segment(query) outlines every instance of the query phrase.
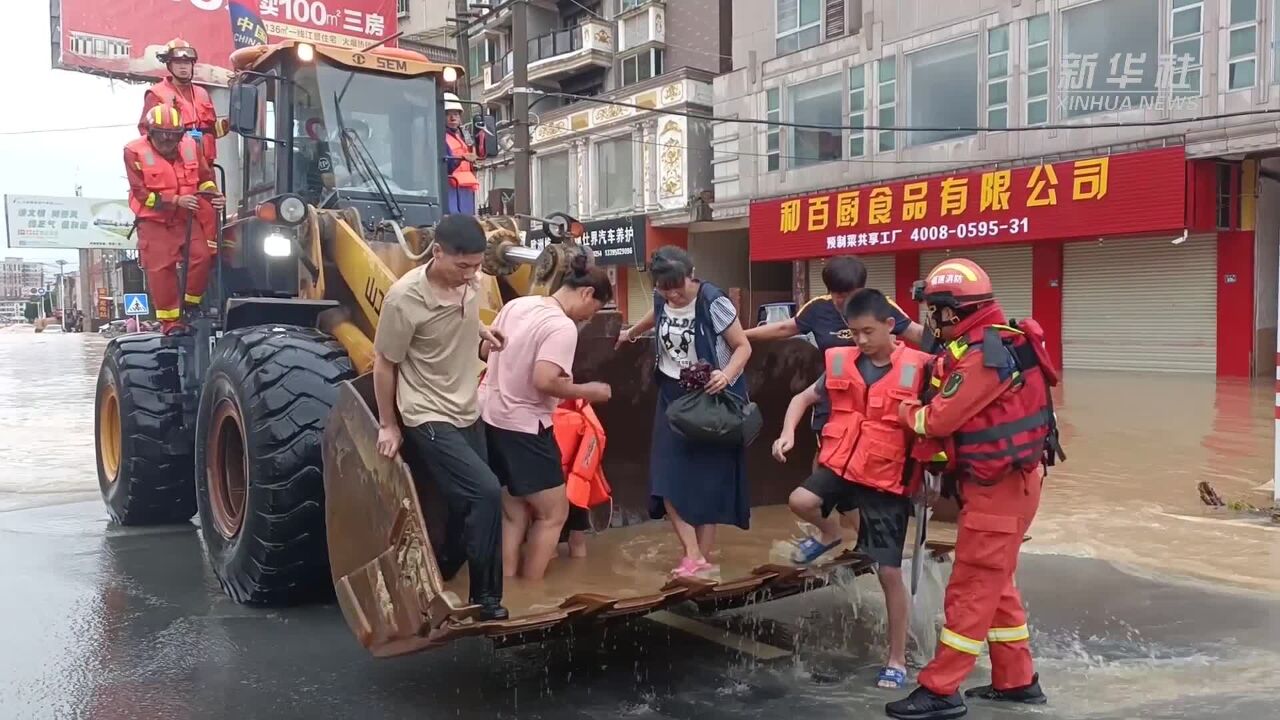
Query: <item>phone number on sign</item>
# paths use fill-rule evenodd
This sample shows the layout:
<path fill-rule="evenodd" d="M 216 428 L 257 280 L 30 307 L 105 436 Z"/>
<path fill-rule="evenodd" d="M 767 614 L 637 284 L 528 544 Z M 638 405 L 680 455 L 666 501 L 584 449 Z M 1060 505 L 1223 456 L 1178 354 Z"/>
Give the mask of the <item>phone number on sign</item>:
<path fill-rule="evenodd" d="M 971 222 L 954 225 L 938 225 L 915 228 L 911 231 L 910 239 L 914 242 L 924 242 L 949 239 L 955 237 L 960 239 L 995 236 L 1004 233 L 1015 235 L 1029 233 L 1029 220 L 1025 216 L 1002 222 L 996 220 L 977 222 Z"/>

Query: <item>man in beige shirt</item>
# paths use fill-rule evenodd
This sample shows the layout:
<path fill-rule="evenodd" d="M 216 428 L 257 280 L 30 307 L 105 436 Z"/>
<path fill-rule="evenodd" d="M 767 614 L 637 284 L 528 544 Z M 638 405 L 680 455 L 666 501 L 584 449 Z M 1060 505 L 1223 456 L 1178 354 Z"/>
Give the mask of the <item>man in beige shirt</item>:
<path fill-rule="evenodd" d="M 480 325 L 477 275 L 486 245 L 485 233 L 474 217 L 449 214 L 437 225 L 431 259 L 424 265 L 412 269 L 394 283 L 384 299 L 375 340 L 374 383 L 380 421 L 378 444 L 379 452 L 393 458 L 403 442 L 401 420 L 413 454 L 445 497 L 449 507 L 444 542 L 437 555 L 446 580 L 452 578 L 465 562 L 469 566 L 471 602 L 481 606 L 481 620 L 504 620 L 509 614 L 501 604 L 503 576 L 501 552 L 501 486 L 489 466 L 484 428 L 480 422 L 477 395 L 481 340 L 494 350 L 502 348 L 502 338 Z"/>

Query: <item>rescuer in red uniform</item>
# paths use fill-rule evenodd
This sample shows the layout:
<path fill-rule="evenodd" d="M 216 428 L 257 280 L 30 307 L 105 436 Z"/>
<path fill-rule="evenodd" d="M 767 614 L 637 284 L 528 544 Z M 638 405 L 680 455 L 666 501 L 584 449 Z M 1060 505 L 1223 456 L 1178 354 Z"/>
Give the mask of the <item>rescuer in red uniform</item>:
<path fill-rule="evenodd" d="M 144 117 L 147 134 L 125 145 L 124 157 L 130 188 L 130 206 L 136 217 L 139 253 L 157 316 L 167 334 L 181 329 L 181 302 L 196 306 L 201 302 L 207 280 L 210 257 L 209 241 L 216 236 L 216 208 L 223 208 L 225 201 L 217 190 L 209 164 L 201 155 L 194 140 L 185 133 L 179 111 L 171 107 L 159 104 Z M 179 290 L 179 267 L 189 240 L 188 276 L 185 290 Z"/>
<path fill-rule="evenodd" d="M 1038 509 L 1045 467 L 1062 458 L 1049 389 L 1059 378 L 1043 347 L 1043 333 L 1035 320 L 1024 320 L 1017 328 L 1009 327 L 986 272 L 972 260 L 951 259 L 936 266 L 918 290 L 928 309 L 935 335 L 945 343 L 930 380 L 935 392 L 925 405 L 906 400 L 899 408 L 899 420 L 925 440 L 917 444 L 917 457 L 937 459 L 936 450 L 945 451 L 947 481 L 953 482 L 961 506 L 953 572 L 945 596 L 945 622 L 936 656 L 919 674 L 919 687 L 905 699 L 886 705 L 887 715 L 906 720 L 962 717 L 968 712 L 958 687 L 974 666 L 985 641 L 990 647 L 993 684 L 969 689 L 964 696 L 1028 704 L 1046 703 L 1033 668 L 1025 613 L 1014 580 L 1020 545 Z"/>
<path fill-rule="evenodd" d="M 178 109 L 184 129 L 199 146 L 208 162 L 212 165 L 217 157 L 216 140 L 228 134 L 229 126 L 227 119 L 218 117 L 210 95 L 204 88 L 193 83 L 194 70 L 198 57 L 197 50 L 184 40 L 174 39 L 167 44 L 165 50 L 157 54 L 157 58 L 165 64 L 170 76 L 150 87 L 145 94 L 143 112 L 139 125 L 140 133 L 147 134 L 147 112 L 158 105 L 167 105 Z"/>

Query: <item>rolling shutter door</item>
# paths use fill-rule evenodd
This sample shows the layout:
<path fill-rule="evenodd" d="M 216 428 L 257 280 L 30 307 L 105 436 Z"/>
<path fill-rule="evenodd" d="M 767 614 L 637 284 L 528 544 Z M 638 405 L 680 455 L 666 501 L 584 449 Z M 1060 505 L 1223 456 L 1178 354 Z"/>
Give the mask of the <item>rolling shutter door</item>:
<path fill-rule="evenodd" d="M 987 247 L 960 249 L 950 251 L 928 251 L 921 254 L 920 266 L 922 274 L 926 274 L 935 266 L 950 257 L 963 257 L 979 264 L 990 275 L 995 295 L 1009 319 L 1020 319 L 1032 316 L 1032 254 L 1030 245 Z M 926 312 L 923 302 L 920 306 L 922 315 Z"/>
<path fill-rule="evenodd" d="M 859 257 L 867 269 L 867 280 L 866 287 L 875 288 L 893 299 L 894 293 L 895 262 L 893 253 L 866 255 Z M 828 294 L 822 279 L 822 271 L 825 266 L 825 260 L 818 259 L 808 261 L 808 299 Z"/>
<path fill-rule="evenodd" d="M 647 312 L 653 308 L 652 280 L 650 274 L 632 267 L 628 267 L 624 270 L 627 274 L 627 314 L 626 321 L 628 325 L 634 324 L 644 317 Z"/>
<path fill-rule="evenodd" d="M 1063 309 L 1063 363 L 1065 368 L 1112 370 L 1153 370 L 1212 373 L 1216 370 L 1217 315 L 1216 310 L 1216 237 L 1195 235 L 1180 245 L 1172 245 L 1168 239 L 1116 240 L 1068 243 L 1064 246 Z"/>

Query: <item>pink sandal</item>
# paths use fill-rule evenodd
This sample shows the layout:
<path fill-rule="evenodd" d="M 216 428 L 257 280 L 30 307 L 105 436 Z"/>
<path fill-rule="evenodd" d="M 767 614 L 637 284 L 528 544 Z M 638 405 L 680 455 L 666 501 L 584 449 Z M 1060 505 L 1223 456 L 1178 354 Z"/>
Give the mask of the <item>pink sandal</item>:
<path fill-rule="evenodd" d="M 704 559 L 700 561 L 696 561 L 687 556 L 682 559 L 681 564 L 672 571 L 673 576 L 677 578 L 698 577 L 701 573 L 705 573 L 712 570 L 714 566 Z"/>

